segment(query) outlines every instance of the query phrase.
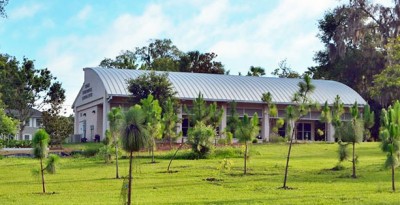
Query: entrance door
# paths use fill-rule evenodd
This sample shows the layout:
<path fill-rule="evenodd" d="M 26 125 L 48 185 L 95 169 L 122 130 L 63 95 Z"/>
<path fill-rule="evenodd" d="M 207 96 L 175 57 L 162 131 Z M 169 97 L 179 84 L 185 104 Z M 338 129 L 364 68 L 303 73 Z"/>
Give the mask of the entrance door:
<path fill-rule="evenodd" d="M 79 133 L 81 136 L 81 138 L 86 138 L 86 120 L 82 120 L 84 121 L 80 121 L 79 124 Z"/>

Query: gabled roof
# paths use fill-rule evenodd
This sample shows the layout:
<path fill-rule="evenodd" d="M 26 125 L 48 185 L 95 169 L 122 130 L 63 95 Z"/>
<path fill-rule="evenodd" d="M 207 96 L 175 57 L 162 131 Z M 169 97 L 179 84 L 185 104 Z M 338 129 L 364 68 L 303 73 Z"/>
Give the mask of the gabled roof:
<path fill-rule="evenodd" d="M 239 102 L 262 103 L 261 98 L 262 94 L 268 92 L 272 93 L 272 102 L 279 104 L 290 104 L 294 93 L 298 91 L 298 84 L 303 79 L 293 79 L 283 78 L 263 77 L 241 76 L 195 73 L 173 72 L 169 72 L 169 78 L 174 87 L 177 92 L 177 98 L 184 100 L 192 100 L 196 98 L 199 92 L 203 93 L 205 101 L 224 101 L 228 102 L 233 101 Z M 359 94 L 349 87 L 339 82 L 328 80 L 311 80 L 316 87 L 315 91 L 310 95 L 313 100 L 322 104 L 326 101 L 331 105 L 334 101 L 336 95 L 339 95 L 344 104 L 348 105 L 352 104 L 356 101 L 361 105 L 366 104 L 366 102 Z M 124 96 L 129 95 L 127 88 L 127 81 L 149 71 L 139 70 L 115 69 L 105 68 L 84 68 L 85 71 L 91 71 L 95 72 L 103 83 L 108 96 Z M 160 70 L 156 73 L 163 73 Z"/>

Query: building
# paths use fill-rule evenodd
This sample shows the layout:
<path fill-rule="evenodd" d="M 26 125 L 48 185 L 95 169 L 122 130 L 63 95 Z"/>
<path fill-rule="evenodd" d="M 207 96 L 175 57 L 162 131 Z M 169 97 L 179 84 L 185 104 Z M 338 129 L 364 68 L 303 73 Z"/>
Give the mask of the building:
<path fill-rule="evenodd" d="M 260 137 L 268 141 L 270 134 L 269 119 L 268 108 L 261 100 L 262 94 L 268 92 L 272 93 L 272 101 L 278 106 L 278 117 L 284 117 L 285 107 L 292 104 L 291 100 L 294 93 L 298 91 L 298 83 L 303 79 L 293 79 L 260 77 L 225 75 L 192 73 L 174 72 L 169 72 L 169 78 L 182 105 L 190 106 L 192 102 L 200 92 L 204 95 L 204 100 L 208 102 L 217 102 L 218 106 L 224 110 L 222 121 L 220 126 L 221 130 L 225 128 L 229 114 L 229 104 L 234 100 L 237 104 L 237 111 L 241 117 L 245 114 L 252 116 L 256 111 L 260 117 L 261 129 Z M 105 131 L 108 127 L 107 114 L 112 107 L 120 106 L 125 108 L 131 106 L 128 101 L 127 80 L 138 76 L 149 71 L 100 68 L 84 68 L 84 82 L 72 106 L 75 114 L 74 133 L 93 141 L 96 134 L 100 135 L 102 139 Z M 347 110 L 356 100 L 361 107 L 367 102 L 356 92 L 349 87 L 341 83 L 328 80 L 311 80 L 317 89 L 311 94 L 312 100 L 321 104 L 327 102 L 332 105 L 336 96 L 339 95 Z M 298 121 L 296 137 L 300 140 L 321 140 L 326 138 L 316 135 L 318 129 L 325 129 L 323 123 L 319 122 L 320 116 L 320 111 L 313 111 Z M 185 135 L 189 126 L 186 114 L 181 107 L 179 116 L 183 119 L 178 128 Z M 334 128 L 329 124 L 330 128 L 326 134 L 327 141 L 333 141 Z M 345 119 L 350 119 L 350 115 L 347 111 L 343 117 Z M 279 131 L 284 132 L 284 129 Z"/>
<path fill-rule="evenodd" d="M 22 135 L 18 132 L 14 138 L 14 139 L 19 140 L 32 140 L 34 135 L 36 131 L 42 127 L 42 122 L 43 124 L 42 118 L 42 114 L 39 110 L 32 108 L 31 108 L 30 112 L 30 116 L 25 122 L 25 126 L 23 131 L 22 129 Z M 14 118 L 18 118 L 18 112 L 12 110 L 8 112 L 12 113 L 10 115 L 14 117 Z"/>

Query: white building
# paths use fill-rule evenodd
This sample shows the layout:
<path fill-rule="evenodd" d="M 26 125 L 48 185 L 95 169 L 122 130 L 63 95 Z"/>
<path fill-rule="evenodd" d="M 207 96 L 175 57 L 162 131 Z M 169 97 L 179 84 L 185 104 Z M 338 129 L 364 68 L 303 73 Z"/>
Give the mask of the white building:
<path fill-rule="evenodd" d="M 298 91 L 298 84 L 303 79 L 293 79 L 261 77 L 208 74 L 175 72 L 169 72 L 169 78 L 182 105 L 190 105 L 200 92 L 204 95 L 204 100 L 208 102 L 217 102 L 218 106 L 224 110 L 223 118 L 220 126 L 220 130 L 226 127 L 230 102 L 235 101 L 237 105 L 237 111 L 242 117 L 245 113 L 251 116 L 256 112 L 260 118 L 261 128 L 261 137 L 268 141 L 270 133 L 268 108 L 261 100 L 262 94 L 268 92 L 272 93 L 272 101 L 278 106 L 278 117 L 284 117 L 285 107 L 292 104 L 291 100 L 294 93 Z M 84 82 L 72 106 L 75 114 L 74 133 L 93 141 L 97 133 L 103 139 L 105 131 L 109 126 L 107 119 L 107 114 L 112 107 L 130 107 L 128 100 L 127 80 L 138 76 L 149 71 L 119 69 L 97 68 L 84 68 Z M 321 104 L 327 102 L 332 105 L 336 96 L 339 95 L 347 110 L 356 100 L 360 107 L 367 103 L 356 91 L 339 82 L 327 80 L 311 80 L 317 89 L 310 95 L 312 100 Z M 325 129 L 324 124 L 320 122 L 320 111 L 314 110 L 298 121 L 296 137 L 300 140 L 318 140 L 325 139 L 325 137 L 316 136 L 316 129 Z M 185 136 L 189 125 L 186 114 L 181 112 L 182 123 L 178 126 Z M 328 141 L 334 141 L 334 130 L 331 124 L 326 135 Z M 350 115 L 346 113 L 343 117 L 349 119 Z"/>

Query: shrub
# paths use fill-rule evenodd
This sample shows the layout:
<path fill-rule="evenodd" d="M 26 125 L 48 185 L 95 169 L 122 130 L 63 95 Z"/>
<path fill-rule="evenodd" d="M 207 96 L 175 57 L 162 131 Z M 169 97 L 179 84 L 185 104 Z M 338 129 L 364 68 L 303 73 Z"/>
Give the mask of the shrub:
<path fill-rule="evenodd" d="M 270 139 L 269 139 L 271 143 L 282 143 L 286 141 L 286 140 L 285 138 L 278 135 L 270 135 Z"/>
<path fill-rule="evenodd" d="M 258 139 L 253 139 L 252 142 L 253 143 L 255 144 L 258 143 Z"/>
<path fill-rule="evenodd" d="M 189 131 L 188 142 L 192 146 L 192 150 L 197 156 L 197 158 L 206 158 L 208 154 L 212 151 L 213 145 L 212 147 L 212 142 L 211 140 L 215 137 L 215 133 L 214 128 L 210 126 L 206 126 L 203 122 L 197 122 L 194 128 Z"/>
<path fill-rule="evenodd" d="M 219 138 L 218 140 L 218 144 L 222 145 L 226 145 L 226 139 L 222 138 Z"/>
<path fill-rule="evenodd" d="M 226 132 L 226 144 L 231 145 L 233 141 L 233 134 L 230 132 Z"/>
<path fill-rule="evenodd" d="M 89 148 L 85 150 L 82 152 L 82 153 L 83 156 L 87 157 L 91 157 L 96 156 L 99 151 L 99 148 Z"/>

